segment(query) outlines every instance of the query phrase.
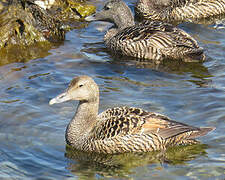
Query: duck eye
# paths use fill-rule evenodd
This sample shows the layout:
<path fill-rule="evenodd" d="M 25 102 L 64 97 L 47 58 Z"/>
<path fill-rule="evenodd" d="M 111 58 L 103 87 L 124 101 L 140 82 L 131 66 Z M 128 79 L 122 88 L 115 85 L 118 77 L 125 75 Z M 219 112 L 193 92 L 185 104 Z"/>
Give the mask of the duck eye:
<path fill-rule="evenodd" d="M 107 6 L 104 7 L 105 10 L 109 10 L 110 8 Z"/>
<path fill-rule="evenodd" d="M 82 87 L 83 85 L 84 84 L 80 84 L 79 87 Z"/>

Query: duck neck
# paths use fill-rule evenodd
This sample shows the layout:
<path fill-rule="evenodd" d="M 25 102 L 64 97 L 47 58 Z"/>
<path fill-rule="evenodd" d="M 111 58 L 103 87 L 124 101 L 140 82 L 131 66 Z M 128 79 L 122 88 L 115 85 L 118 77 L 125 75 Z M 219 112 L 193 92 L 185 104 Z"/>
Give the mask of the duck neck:
<path fill-rule="evenodd" d="M 120 31 L 121 31 L 126 28 L 129 27 L 134 26 L 135 24 L 134 18 L 131 11 L 129 9 L 129 13 L 127 13 L 127 17 L 125 19 L 123 16 L 119 16 L 116 18 L 115 18 L 114 22 L 114 26 L 108 30 L 104 37 L 104 41 L 106 41 L 110 39 L 114 36 Z"/>
<path fill-rule="evenodd" d="M 78 106 L 77 109 L 76 113 L 73 118 L 68 125 L 66 131 L 66 138 L 67 144 L 71 145 L 78 148 L 82 146 L 85 141 L 87 140 L 89 132 L 90 132 L 97 120 L 99 103 L 99 98 L 98 98 L 93 101 L 80 101 Z"/>
<path fill-rule="evenodd" d="M 132 26 L 136 25 L 135 24 L 134 18 L 131 11 L 129 11 L 129 14 L 128 12 L 126 17 L 122 16 L 119 16 L 116 20 L 115 18 L 115 22 L 114 22 L 116 26 L 118 29 L 119 30 L 123 30 L 125 28 Z"/>

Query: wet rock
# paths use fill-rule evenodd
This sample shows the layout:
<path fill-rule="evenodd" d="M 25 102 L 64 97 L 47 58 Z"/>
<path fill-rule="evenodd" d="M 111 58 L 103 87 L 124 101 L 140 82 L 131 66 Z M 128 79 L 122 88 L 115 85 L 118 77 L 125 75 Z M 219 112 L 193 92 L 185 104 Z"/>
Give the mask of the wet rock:
<path fill-rule="evenodd" d="M 1 29 L 0 36 L 0 48 L 6 48 L 9 46 L 16 44 L 24 45 L 28 45 L 32 44 L 36 42 L 50 41 L 59 41 L 64 40 L 65 34 L 65 30 L 63 30 L 61 22 L 57 19 L 49 15 L 46 11 L 35 4 L 31 3 L 28 1 L 23 1 L 15 0 L 8 4 L 5 4 L 3 9 L 0 14 L 0 25 Z"/>
<path fill-rule="evenodd" d="M 46 10 L 28 1 L 20 0 L 12 0 L 10 1 L 2 2 L 0 5 L 0 25 L 1 29 L 0 34 L 0 64 L 6 64 L 12 62 L 19 62 L 24 61 L 35 58 L 40 57 L 38 52 L 42 51 L 46 51 L 50 49 L 51 42 L 58 42 L 64 40 L 65 36 L 65 31 L 62 27 L 62 23 L 57 19 L 48 14 Z M 36 46 L 36 51 L 31 50 Z M 37 48 L 41 47 L 41 49 Z"/>
<path fill-rule="evenodd" d="M 83 3 L 70 0 L 55 0 L 51 7 L 47 6 L 51 9 L 44 8 L 38 5 L 35 0 L 2 0 L 0 3 L 0 25 L 1 29 L 0 34 L 0 65 L 6 64 L 12 62 L 23 62 L 31 59 L 43 57 L 43 51 L 47 55 L 49 50 L 53 46 L 55 46 L 55 43 L 61 42 L 65 39 L 65 35 L 66 31 L 76 27 L 74 26 L 73 22 L 79 20 L 79 19 L 92 13 L 95 11 L 95 6 L 87 5 Z"/>
<path fill-rule="evenodd" d="M 76 22 L 79 20 L 83 19 L 85 17 L 94 13 L 96 9 L 95 6 L 89 4 L 85 2 L 78 0 L 55 0 L 55 2 L 48 11 L 51 14 L 58 18 L 65 25 L 71 29 L 76 28 L 77 23 L 74 27 L 74 22 Z"/>

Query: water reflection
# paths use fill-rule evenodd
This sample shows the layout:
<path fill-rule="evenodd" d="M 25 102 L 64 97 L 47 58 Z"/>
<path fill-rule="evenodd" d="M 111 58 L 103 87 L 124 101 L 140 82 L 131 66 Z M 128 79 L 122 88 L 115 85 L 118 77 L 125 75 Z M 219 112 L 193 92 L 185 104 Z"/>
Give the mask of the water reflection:
<path fill-rule="evenodd" d="M 208 145 L 200 144 L 195 145 L 182 146 L 170 148 L 165 152 L 159 151 L 155 152 L 141 153 L 129 153 L 114 155 L 103 154 L 82 152 L 74 149 L 72 147 L 66 146 L 66 150 L 65 157 L 74 161 L 68 162 L 68 169 L 75 175 L 80 177 L 80 178 L 84 177 L 89 178 L 93 178 L 97 176 L 117 178 L 129 178 L 129 176 L 135 172 L 135 168 L 147 166 L 152 165 L 157 165 L 159 170 L 162 169 L 169 164 L 172 165 L 181 165 L 187 163 L 192 160 L 201 156 L 207 156 L 206 150 Z"/>
<path fill-rule="evenodd" d="M 192 63 L 190 62 L 188 63 L 180 61 L 163 61 L 159 63 L 151 62 L 140 62 L 133 60 L 122 59 L 118 60 L 119 59 L 114 59 L 113 63 L 118 65 L 133 66 L 137 68 L 143 69 L 148 69 L 157 70 L 155 71 L 170 73 L 180 75 L 190 74 L 190 77 L 195 78 L 190 80 L 188 79 L 186 80 L 195 84 L 199 87 L 206 87 L 211 86 L 212 81 L 209 79 L 214 76 L 210 74 L 207 67 L 206 67 L 201 63 Z M 141 84 L 145 84 L 141 82 L 137 82 L 141 85 Z M 147 85 L 145 86 L 149 86 L 151 85 Z"/>
<path fill-rule="evenodd" d="M 193 20 L 192 23 L 198 24 L 202 24 L 206 26 L 207 25 L 215 25 L 215 29 L 216 27 L 216 25 L 220 23 L 220 22 L 224 20 L 225 16 L 224 14 L 222 14 L 220 15 L 208 18 L 204 18 L 197 20 Z"/>
<path fill-rule="evenodd" d="M 93 57 L 93 55 L 97 57 L 104 57 L 108 53 L 109 58 L 108 62 L 112 65 L 121 66 L 132 66 L 136 68 L 143 69 L 148 69 L 155 70 L 160 72 L 164 72 L 174 74 L 181 75 L 190 74 L 191 77 L 196 78 L 189 81 L 195 84 L 199 87 L 207 87 L 211 84 L 211 80 L 208 78 L 213 77 L 208 70 L 208 68 L 203 64 L 205 63 L 193 62 L 185 62 L 177 60 L 173 60 L 155 61 L 144 61 L 130 57 L 114 55 L 110 54 L 104 46 L 104 44 L 100 42 L 96 42 L 98 43 L 85 43 L 82 52 L 86 52 L 89 56 Z M 121 71 L 120 73 L 118 68 L 118 73 L 124 74 Z M 141 84 L 143 82 L 137 82 Z"/>
<path fill-rule="evenodd" d="M 10 49 L 5 49 L 3 48 L 0 52 L 0 66 L 16 62 L 26 62 L 32 59 L 42 58 L 47 56 L 50 55 L 49 51 L 50 49 L 56 47 L 49 43 L 36 43 L 38 44 L 27 46 L 19 46 L 21 45 L 11 47 Z"/>
<path fill-rule="evenodd" d="M 158 62 L 150 61 L 137 61 L 133 59 L 129 58 L 124 58 L 126 57 L 120 58 L 115 58 L 114 56 L 113 62 L 115 63 L 129 65 L 133 65 L 138 68 L 148 68 L 153 69 L 159 71 L 178 74 L 190 73 L 195 74 L 204 75 L 209 77 L 210 75 L 207 68 L 205 67 L 203 63 L 193 62 L 184 62 L 176 60 L 166 60 Z"/>
<path fill-rule="evenodd" d="M 86 43 L 82 46 L 85 47 L 80 51 L 83 52 L 93 54 L 100 56 L 104 56 L 106 52 L 107 53 L 108 52 L 106 48 L 107 47 L 105 47 L 103 42 L 97 42 L 93 43 Z"/>
<path fill-rule="evenodd" d="M 103 43 L 104 32 L 100 32 L 95 29 L 96 24 L 92 23 L 85 28 L 75 29 L 67 33 L 66 40 L 59 46 L 50 47 L 50 52 L 47 47 L 38 49 L 35 45 L 32 50 L 27 49 L 20 53 L 16 50 L 10 55 L 10 59 L 4 56 L 0 57 L 0 179 L 86 179 L 105 179 L 110 178 L 143 180 L 158 179 L 224 179 L 225 149 L 225 80 L 225 48 L 224 29 L 218 30 L 211 26 L 197 25 L 190 23 L 185 23 L 179 26 L 196 38 L 202 47 L 206 49 L 207 61 L 203 63 L 185 63 L 177 61 L 165 61 L 159 64 L 154 64 L 113 57 L 108 53 Z M 201 142 L 208 144 L 210 148 L 202 144 L 191 146 L 178 147 L 169 149 L 166 153 L 156 152 L 141 154 L 130 154 L 107 156 L 78 152 L 65 146 L 64 132 L 66 126 L 74 114 L 76 102 L 69 102 L 61 106 L 48 107 L 48 100 L 63 91 L 73 77 L 85 74 L 92 76 L 101 88 L 100 111 L 117 106 L 133 106 L 142 108 L 146 110 L 164 114 L 178 121 L 196 126 L 217 126 L 216 130 L 206 136 L 201 138 Z M 30 58 L 34 58 L 45 57 L 27 62 Z M 103 2 L 97 1 L 99 7 Z M 21 57 L 27 54 L 28 59 Z M 224 22 L 218 22 L 223 26 Z"/>

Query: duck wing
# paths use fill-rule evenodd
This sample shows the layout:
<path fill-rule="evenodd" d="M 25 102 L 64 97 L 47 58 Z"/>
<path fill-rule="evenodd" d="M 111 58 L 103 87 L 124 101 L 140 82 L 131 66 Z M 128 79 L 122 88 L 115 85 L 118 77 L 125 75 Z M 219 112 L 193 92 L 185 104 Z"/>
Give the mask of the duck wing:
<path fill-rule="evenodd" d="M 174 121 L 163 115 L 155 113 L 150 113 L 148 117 L 145 118 L 145 122 L 142 126 L 142 131 L 147 134 L 149 133 L 153 133 L 156 134 L 164 139 L 167 139 L 172 138 L 176 136 L 185 139 L 194 139 L 200 136 L 204 136 L 206 134 L 210 131 L 214 130 L 216 128 L 210 127 L 199 128 L 182 123 Z"/>
<path fill-rule="evenodd" d="M 169 24 L 161 22 L 155 21 L 145 21 L 137 25 L 126 28 L 119 32 L 110 40 L 110 44 L 106 42 L 106 46 L 107 46 L 115 52 L 119 52 L 128 56 L 136 57 L 142 59 L 146 59 L 161 60 L 165 58 L 178 59 L 188 59 L 189 61 L 193 60 L 204 60 L 203 49 L 199 47 L 197 43 L 189 34 L 184 31 Z"/>
<path fill-rule="evenodd" d="M 170 24 L 164 22 L 156 21 L 149 21 L 147 20 L 140 23 L 146 30 L 150 29 L 154 30 L 154 34 L 151 35 L 155 37 L 156 38 L 160 38 L 162 39 L 160 40 L 165 42 L 163 47 L 178 47 L 183 46 L 189 48 L 199 48 L 199 47 L 196 40 L 193 38 L 187 33 L 181 29 L 178 28 Z M 162 43 L 161 43 L 162 45 L 164 44 Z"/>
<path fill-rule="evenodd" d="M 92 131 L 92 137 L 95 139 L 102 140 L 115 137 L 121 137 L 129 135 L 140 135 L 153 134 L 164 139 L 168 139 L 177 136 L 182 136 L 182 139 L 193 139 L 206 134 L 215 128 L 207 127 L 203 128 L 199 128 L 174 121 L 163 115 L 155 113 L 145 111 L 139 108 L 129 107 L 118 107 L 116 108 L 108 109 L 99 115 L 100 122 L 96 124 L 95 128 Z"/>
<path fill-rule="evenodd" d="M 174 28 L 172 25 L 165 23 L 157 21 L 144 21 L 134 26 L 128 27 L 117 33 L 116 38 L 117 39 L 122 41 L 131 40 L 135 42 L 137 41 L 150 39 L 151 37 L 159 32 L 174 32 Z"/>
<path fill-rule="evenodd" d="M 115 108 L 107 109 L 107 110 L 101 113 L 98 117 L 99 121 L 98 122 L 95 126 L 92 131 L 92 137 L 95 139 L 101 139 L 101 140 L 118 136 L 122 136 L 139 133 L 143 124 L 145 123 L 144 118 L 144 117 L 149 113 L 139 108 L 127 107 L 117 107 Z"/>

